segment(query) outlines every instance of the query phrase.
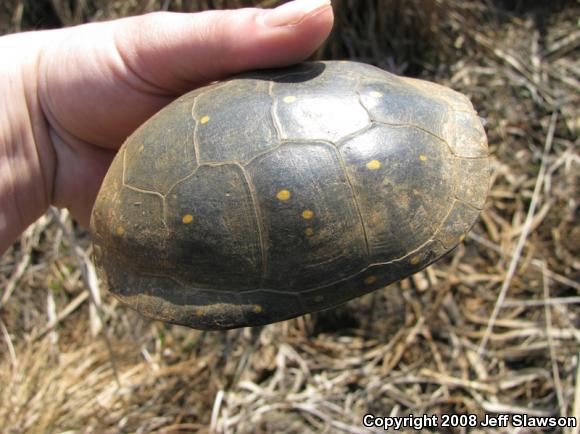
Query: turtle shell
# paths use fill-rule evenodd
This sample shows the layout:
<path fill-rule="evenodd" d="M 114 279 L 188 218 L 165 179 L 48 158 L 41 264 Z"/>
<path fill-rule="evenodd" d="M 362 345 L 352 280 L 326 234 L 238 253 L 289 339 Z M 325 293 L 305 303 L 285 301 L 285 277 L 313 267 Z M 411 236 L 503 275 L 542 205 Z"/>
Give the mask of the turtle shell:
<path fill-rule="evenodd" d="M 399 77 L 369 65 L 352 62 L 311 62 L 288 68 L 247 74 L 190 92 L 162 109 L 126 140 L 107 173 L 93 209 L 91 228 L 94 240 L 94 255 L 100 277 L 108 289 L 129 306 L 150 317 L 201 329 L 222 329 L 265 324 L 328 308 L 374 290 L 421 270 L 460 243 L 476 219 L 486 199 L 490 174 L 487 141 L 481 122 L 468 99 L 451 89 L 420 80 Z"/>

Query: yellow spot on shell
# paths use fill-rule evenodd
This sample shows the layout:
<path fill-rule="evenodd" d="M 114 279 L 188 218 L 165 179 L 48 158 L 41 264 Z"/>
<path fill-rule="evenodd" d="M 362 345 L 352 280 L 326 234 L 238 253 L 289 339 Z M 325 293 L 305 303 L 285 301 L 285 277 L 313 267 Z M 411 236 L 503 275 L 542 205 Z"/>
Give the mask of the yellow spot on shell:
<path fill-rule="evenodd" d="M 419 158 L 421 161 L 425 161 L 427 160 L 427 156 L 423 155 L 420 155 Z"/>
<path fill-rule="evenodd" d="M 198 308 L 195 310 L 195 314 L 198 316 L 203 316 L 203 310 L 202 308 Z"/>
<path fill-rule="evenodd" d="M 383 96 L 384 95 L 380 92 L 376 91 L 371 91 L 370 94 L 373 98 L 379 98 Z"/>
<path fill-rule="evenodd" d="M 296 96 L 290 95 L 283 97 L 283 101 L 288 104 L 296 101 Z"/>
<path fill-rule="evenodd" d="M 118 236 L 120 236 L 124 235 L 125 231 L 125 230 L 122 226 L 118 226 L 115 231 Z"/>
<path fill-rule="evenodd" d="M 370 170 L 376 170 L 380 168 L 381 166 L 381 162 L 377 160 L 369 160 L 371 161 L 367 162 L 366 167 Z"/>
<path fill-rule="evenodd" d="M 291 195 L 290 191 L 286 189 L 281 189 L 276 195 L 277 199 L 281 201 L 286 201 L 290 199 Z"/>
<path fill-rule="evenodd" d="M 257 304 L 255 306 L 254 304 L 254 309 L 253 309 L 255 313 L 261 313 L 263 310 L 262 306 Z"/>
<path fill-rule="evenodd" d="M 371 285 L 377 282 L 377 277 L 373 275 L 370 276 L 368 276 L 364 279 L 364 283 L 367 285 Z"/>
<path fill-rule="evenodd" d="M 414 265 L 418 264 L 420 262 L 420 258 L 419 256 L 415 256 L 411 258 L 410 261 L 411 264 Z"/>
<path fill-rule="evenodd" d="M 200 122 L 201 124 L 205 124 L 209 122 L 210 118 L 210 116 L 206 115 L 202 117 L 201 116 Z"/>
<path fill-rule="evenodd" d="M 184 224 L 188 224 L 192 222 L 193 220 L 193 216 L 190 214 L 186 214 L 182 217 L 182 221 Z"/>
<path fill-rule="evenodd" d="M 463 242 L 465 239 L 465 234 L 461 235 L 459 238 L 459 242 Z"/>
<path fill-rule="evenodd" d="M 308 220 L 313 218 L 314 214 L 315 213 L 311 210 L 307 209 L 302 212 L 302 216 L 303 218 Z"/>
<path fill-rule="evenodd" d="M 140 144 L 138 150 L 140 152 L 142 152 L 144 149 L 144 144 Z"/>
<path fill-rule="evenodd" d="M 310 237 L 314 235 L 314 230 L 311 228 L 309 227 L 305 229 L 304 232 L 307 237 Z"/>

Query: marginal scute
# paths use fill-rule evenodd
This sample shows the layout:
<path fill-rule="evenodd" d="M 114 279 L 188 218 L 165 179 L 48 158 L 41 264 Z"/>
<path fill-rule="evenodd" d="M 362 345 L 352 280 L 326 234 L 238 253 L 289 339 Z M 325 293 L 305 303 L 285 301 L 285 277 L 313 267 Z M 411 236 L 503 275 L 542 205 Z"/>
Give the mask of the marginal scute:
<path fill-rule="evenodd" d="M 377 279 L 378 278 L 374 275 L 370 275 L 366 277 L 365 277 L 363 282 L 367 285 L 371 285 L 375 283 L 376 283 Z"/>
<path fill-rule="evenodd" d="M 303 304 L 299 294 L 287 292 L 286 293 L 278 292 L 273 293 L 268 291 L 256 291 L 252 292 L 242 292 L 238 296 L 242 305 L 250 305 L 252 304 L 260 306 L 260 310 L 253 309 L 257 319 L 267 322 L 278 321 L 278 318 L 287 319 L 299 315 L 306 308 Z"/>
<path fill-rule="evenodd" d="M 338 305 L 356 296 L 360 296 L 386 286 L 409 275 L 409 264 L 402 261 L 395 261 L 390 263 L 380 264 L 374 264 L 364 268 L 361 272 L 341 281 L 335 282 L 327 286 L 308 291 L 303 291 L 300 295 L 303 304 L 310 307 L 310 310 L 318 310 Z M 417 265 L 414 269 L 417 271 L 421 268 Z"/>
<path fill-rule="evenodd" d="M 356 275 L 325 286 L 308 291 L 304 291 L 299 295 L 302 305 L 309 311 L 315 311 L 332 307 L 341 304 L 355 296 L 362 295 L 377 288 L 375 285 L 364 285 L 358 273 Z"/>
<path fill-rule="evenodd" d="M 470 112 L 474 111 L 471 103 L 466 96 L 448 87 L 435 83 L 414 78 L 402 77 L 406 82 L 416 88 L 419 92 L 430 96 L 443 102 L 453 110 Z"/>
<path fill-rule="evenodd" d="M 388 124 L 403 125 L 412 125 L 425 130 L 446 141 L 444 126 L 450 118 L 450 110 L 448 105 L 429 95 L 417 91 L 414 87 L 407 84 L 405 80 L 390 74 L 387 79 L 373 81 L 366 79 L 360 82 L 357 90 L 360 96 L 361 103 L 369 113 L 372 120 Z"/>
<path fill-rule="evenodd" d="M 455 155 L 465 158 L 484 158 L 488 157 L 488 153 L 487 138 L 485 132 L 476 112 L 455 111 L 454 116 L 449 124 L 449 129 L 451 129 L 454 137 L 449 143 Z"/>
<path fill-rule="evenodd" d="M 448 117 L 448 121 L 441 124 L 443 138 L 444 138 L 451 148 L 453 153 L 460 157 L 467 158 L 488 158 L 488 153 L 487 138 L 481 122 L 469 99 L 464 95 L 449 88 L 438 84 L 411 78 L 402 78 L 408 83 L 424 94 L 427 95 L 445 105 L 451 110 Z"/>
<path fill-rule="evenodd" d="M 289 293 L 274 293 L 266 291 L 234 292 L 216 292 L 209 289 L 194 288 L 183 284 L 167 276 L 158 276 L 140 273 L 132 274 L 119 273 L 107 281 L 108 286 L 120 299 L 140 312 L 153 318 L 178 324 L 195 324 L 196 328 L 212 330 L 252 325 L 259 322 L 272 322 L 298 315 L 305 309 L 298 295 Z"/>
<path fill-rule="evenodd" d="M 441 242 L 446 249 L 450 249 L 456 246 L 461 241 L 461 237 L 467 233 L 479 215 L 479 210 L 463 202 L 456 200 L 448 215 L 433 238 Z"/>
<path fill-rule="evenodd" d="M 419 271 L 441 256 L 445 252 L 445 248 L 441 242 L 437 240 L 430 240 L 418 249 L 405 257 L 395 261 L 402 274 L 406 270 L 410 270 Z"/>
<path fill-rule="evenodd" d="M 254 305 L 242 303 L 238 295 L 234 293 L 214 293 L 210 291 L 186 286 L 167 276 L 159 276 L 137 273 L 135 274 L 120 274 L 107 282 L 111 291 L 115 292 L 120 299 L 142 313 L 152 318 L 178 324 L 195 324 L 196 328 L 211 330 L 227 328 L 258 320 Z"/>
<path fill-rule="evenodd" d="M 390 76 L 395 76 L 375 66 L 359 62 L 347 61 L 345 62 L 324 62 L 328 74 L 343 76 L 349 76 L 354 80 L 359 80 L 363 78 L 379 80 L 388 80 Z"/>
<path fill-rule="evenodd" d="M 479 209 L 483 208 L 487 195 L 489 187 L 490 170 L 488 158 L 469 159 L 461 158 L 456 158 L 454 163 L 455 169 L 454 178 L 462 181 L 456 183 L 456 188 L 455 197 Z"/>

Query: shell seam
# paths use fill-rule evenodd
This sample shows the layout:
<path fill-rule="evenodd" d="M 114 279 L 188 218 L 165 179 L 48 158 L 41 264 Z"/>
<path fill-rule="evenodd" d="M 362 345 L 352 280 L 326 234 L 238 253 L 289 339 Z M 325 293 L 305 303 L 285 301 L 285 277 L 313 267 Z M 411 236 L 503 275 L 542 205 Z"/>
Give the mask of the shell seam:
<path fill-rule="evenodd" d="M 250 196 L 252 202 L 257 225 L 257 229 L 259 240 L 262 266 L 261 285 L 264 282 L 268 269 L 267 253 L 266 255 L 267 248 L 265 236 L 265 232 L 263 226 L 263 221 L 258 199 L 257 200 L 255 189 L 248 172 L 242 165 L 238 164 L 238 166 L 242 172 L 245 181 L 247 185 Z"/>
<path fill-rule="evenodd" d="M 281 125 L 278 118 L 276 114 L 277 100 L 274 96 L 273 91 L 274 82 L 270 82 L 268 86 L 268 94 L 272 101 L 270 109 L 270 114 L 272 119 L 278 142 L 280 142 L 282 138 Z"/>
<path fill-rule="evenodd" d="M 195 123 L 194 129 L 192 137 L 194 151 L 195 159 L 196 157 L 196 162 L 199 166 L 200 160 L 200 158 L 198 146 L 196 138 L 198 127 L 198 123 L 194 115 L 194 112 L 196 108 L 198 98 L 197 95 L 194 99 L 191 110 L 191 116 Z"/>
<path fill-rule="evenodd" d="M 482 211 L 483 209 L 484 208 L 480 208 L 464 200 L 457 196 L 457 193 L 454 193 L 454 199 L 459 202 L 473 209 L 478 211 Z"/>
<path fill-rule="evenodd" d="M 123 149 L 122 166 L 122 180 L 121 178 L 122 187 L 141 193 L 146 194 L 157 196 L 161 198 L 162 206 L 162 215 L 161 220 L 165 228 L 167 228 L 166 217 L 165 215 L 166 211 L 166 207 L 165 196 L 159 192 L 151 190 L 141 189 L 132 185 L 126 183 L 125 179 L 126 163 L 126 154 L 127 154 L 125 149 Z"/>
<path fill-rule="evenodd" d="M 213 288 L 193 288 L 189 287 L 174 277 L 162 274 L 142 273 L 143 276 L 165 277 L 175 282 L 181 286 L 196 291 L 202 291 L 206 290 L 215 291 L 222 293 L 229 293 L 233 295 L 248 294 L 264 292 L 276 294 L 293 295 L 299 297 L 303 294 L 317 291 L 323 288 L 342 283 L 362 274 L 371 268 L 381 266 L 390 265 L 402 261 L 418 252 L 430 242 L 436 242 L 442 245 L 447 250 L 449 250 L 440 240 L 432 238 L 404 256 L 385 262 L 380 262 L 372 263 L 363 268 L 359 271 L 351 274 L 343 278 L 325 285 L 319 286 L 298 292 L 277 290 L 265 288 L 245 290 L 216 290 Z"/>
<path fill-rule="evenodd" d="M 356 211 L 358 215 L 362 230 L 365 242 L 367 261 L 371 255 L 370 250 L 370 246 L 364 221 L 358 200 L 356 194 L 354 187 L 346 169 L 346 165 L 339 150 L 333 147 L 335 150 L 341 169 L 343 173 L 351 191 L 352 196 Z"/>

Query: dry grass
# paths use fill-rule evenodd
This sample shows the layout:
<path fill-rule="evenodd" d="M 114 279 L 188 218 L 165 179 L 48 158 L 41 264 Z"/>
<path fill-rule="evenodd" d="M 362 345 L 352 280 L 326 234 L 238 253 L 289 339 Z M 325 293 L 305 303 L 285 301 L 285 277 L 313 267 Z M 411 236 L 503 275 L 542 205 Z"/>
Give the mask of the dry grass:
<path fill-rule="evenodd" d="M 580 228 L 578 217 L 580 62 L 580 31 L 576 20 L 580 11 L 577 2 L 536 1 L 532 2 L 429 0 L 334 0 L 338 23 L 332 37 L 316 56 L 327 58 L 354 58 L 449 85 L 469 95 L 486 120 L 493 161 L 493 183 L 486 209 L 470 237 L 453 254 L 412 278 L 335 309 L 259 329 L 206 333 L 146 320 L 118 305 L 110 295 L 100 294 L 90 261 L 91 246 L 87 233 L 74 226 L 65 212 L 51 211 L 31 227 L 0 260 L 0 425 L 5 433 L 183 433 L 190 432 L 255 433 L 364 432 L 362 418 L 367 412 L 384 415 L 464 413 L 580 416 L 580 309 Z M 2 32 L 73 24 L 160 9 L 188 10 L 249 4 L 239 1 L 128 1 L 86 0 L 26 2 L 15 0 L 0 6 Z M 515 428 L 481 429 L 475 432 L 515 432 Z"/>

